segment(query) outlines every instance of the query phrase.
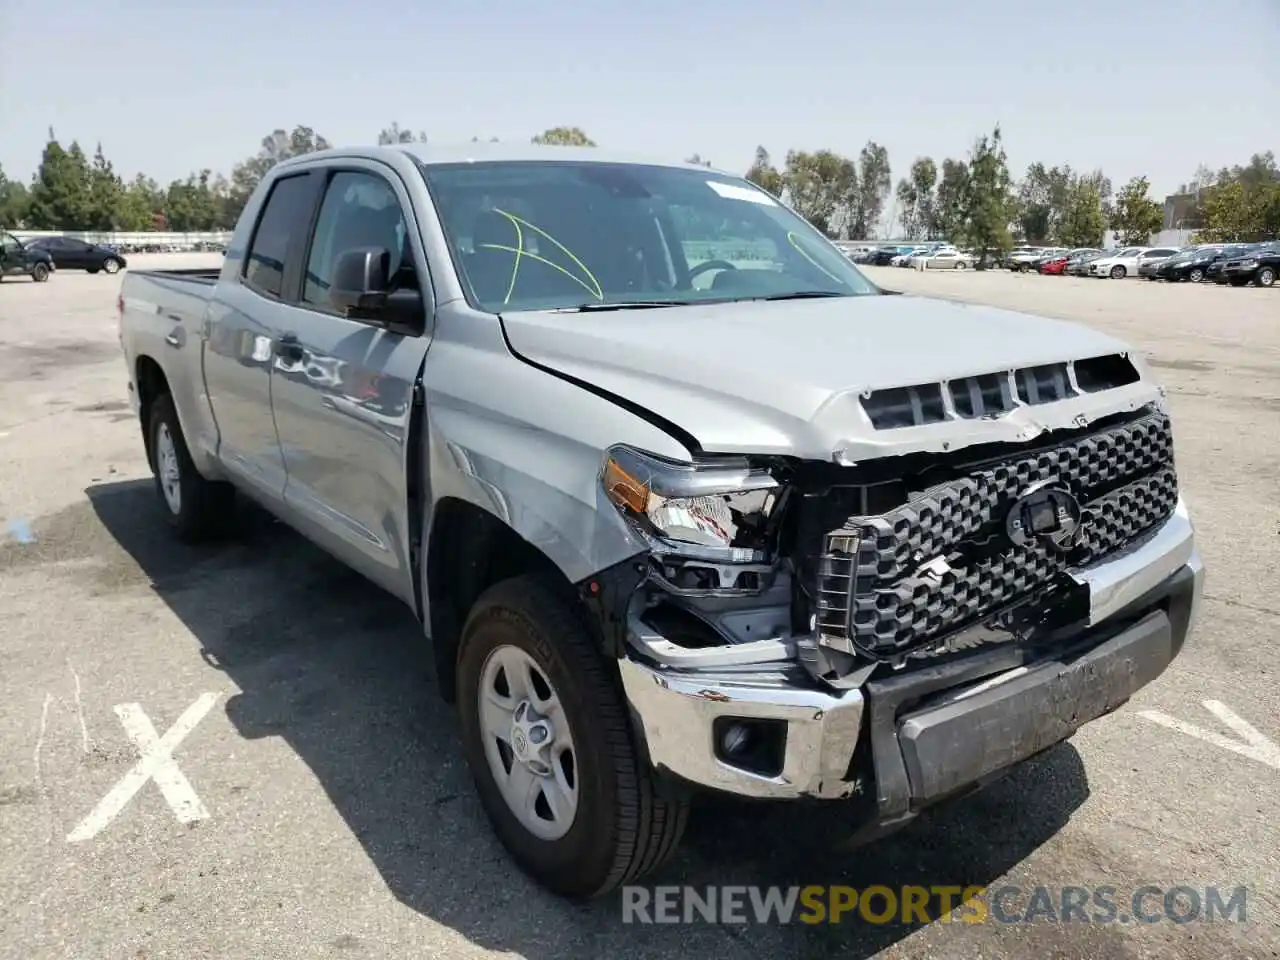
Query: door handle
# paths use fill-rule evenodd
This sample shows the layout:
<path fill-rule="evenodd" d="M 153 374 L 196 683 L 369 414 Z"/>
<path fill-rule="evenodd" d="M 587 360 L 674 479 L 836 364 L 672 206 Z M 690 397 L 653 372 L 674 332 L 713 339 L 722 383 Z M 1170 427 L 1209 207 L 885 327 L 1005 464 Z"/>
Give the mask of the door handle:
<path fill-rule="evenodd" d="M 277 355 L 292 360 L 301 359 L 304 351 L 296 334 L 292 332 L 286 332 L 277 339 L 274 348 Z"/>
<path fill-rule="evenodd" d="M 180 347 L 181 342 L 176 333 L 170 332 L 165 338 L 165 343 L 174 348 Z"/>

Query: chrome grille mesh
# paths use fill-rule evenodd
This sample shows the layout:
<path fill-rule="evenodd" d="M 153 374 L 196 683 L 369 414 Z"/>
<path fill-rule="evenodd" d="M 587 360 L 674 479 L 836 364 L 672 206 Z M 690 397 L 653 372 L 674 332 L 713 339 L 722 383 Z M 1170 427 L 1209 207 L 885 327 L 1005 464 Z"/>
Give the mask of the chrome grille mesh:
<path fill-rule="evenodd" d="M 840 529 L 828 533 L 818 567 L 816 604 L 819 633 L 826 645 L 891 658 L 968 624 L 1041 587 L 1069 567 L 1091 563 L 1125 546 L 1172 514 L 1178 494 L 1170 424 L 1164 413 L 1155 413 L 1044 449 L 975 467 L 965 475 L 933 487 L 907 503 L 879 516 L 850 518 Z M 1004 535 L 1004 519 L 1014 501 L 1031 485 L 1048 479 L 1072 492 L 1084 509 L 1078 545 L 1066 555 L 1038 542 L 1018 548 Z M 939 556 L 947 562 L 922 568 Z"/>

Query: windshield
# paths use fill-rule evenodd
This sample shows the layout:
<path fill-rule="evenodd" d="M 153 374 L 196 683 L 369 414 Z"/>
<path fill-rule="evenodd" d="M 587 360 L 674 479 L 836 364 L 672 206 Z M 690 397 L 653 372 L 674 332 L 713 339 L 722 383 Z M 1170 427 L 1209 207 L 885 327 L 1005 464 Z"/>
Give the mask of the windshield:
<path fill-rule="evenodd" d="M 423 165 L 422 170 L 439 213 L 452 255 L 473 305 L 485 311 L 608 308 L 610 303 L 649 306 L 803 296 L 855 296 L 879 292 L 821 233 L 766 193 L 745 180 L 703 171 L 658 166 L 585 161 L 497 161 L 480 163 Z"/>

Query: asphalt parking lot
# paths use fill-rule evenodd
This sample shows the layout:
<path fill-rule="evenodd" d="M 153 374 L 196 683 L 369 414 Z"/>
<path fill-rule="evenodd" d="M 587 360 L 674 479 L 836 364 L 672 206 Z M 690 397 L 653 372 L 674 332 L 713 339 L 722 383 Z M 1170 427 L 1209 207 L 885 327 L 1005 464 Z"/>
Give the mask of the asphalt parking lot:
<path fill-rule="evenodd" d="M 163 529 L 127 400 L 114 311 L 119 278 L 62 272 L 43 285 L 7 280 L 0 290 L 0 956 L 19 957 L 475 957 L 502 954 L 545 960 L 585 957 L 997 957 L 1208 958 L 1280 956 L 1280 674 L 1276 661 L 1280 600 L 1280 291 L 874 268 L 867 272 L 886 287 L 1080 320 L 1127 338 L 1146 354 L 1169 388 L 1183 488 L 1195 514 L 1209 578 L 1200 626 L 1175 666 L 1129 705 L 983 791 L 944 808 L 871 847 L 850 849 L 840 807 L 806 810 L 714 802 L 697 808 L 677 862 L 654 882 L 667 884 L 1115 886 L 1249 887 L 1246 923 L 1089 923 L 878 925 L 623 925 L 618 898 L 575 907 L 543 893 L 511 868 L 484 820 L 461 761 L 454 716 L 437 698 L 426 644 L 407 610 L 284 529 L 246 509 L 227 545 L 180 548 Z M 198 266 L 210 257 L 136 257 L 134 266 Z"/>

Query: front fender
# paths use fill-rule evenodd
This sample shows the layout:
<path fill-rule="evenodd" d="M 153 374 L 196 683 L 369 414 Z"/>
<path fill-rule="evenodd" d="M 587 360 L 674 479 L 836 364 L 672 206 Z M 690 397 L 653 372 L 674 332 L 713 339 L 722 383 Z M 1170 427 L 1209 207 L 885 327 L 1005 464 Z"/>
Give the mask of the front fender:
<path fill-rule="evenodd" d="M 568 581 L 576 583 L 642 552 L 646 548 L 603 494 L 599 478 L 605 452 L 616 443 L 630 444 L 674 460 L 689 461 L 691 453 L 671 436 L 639 416 L 573 384 L 524 363 L 506 351 L 441 336 L 427 355 L 423 378 L 426 407 L 426 481 L 429 516 L 447 498 L 457 498 L 487 511 L 551 560 Z"/>

